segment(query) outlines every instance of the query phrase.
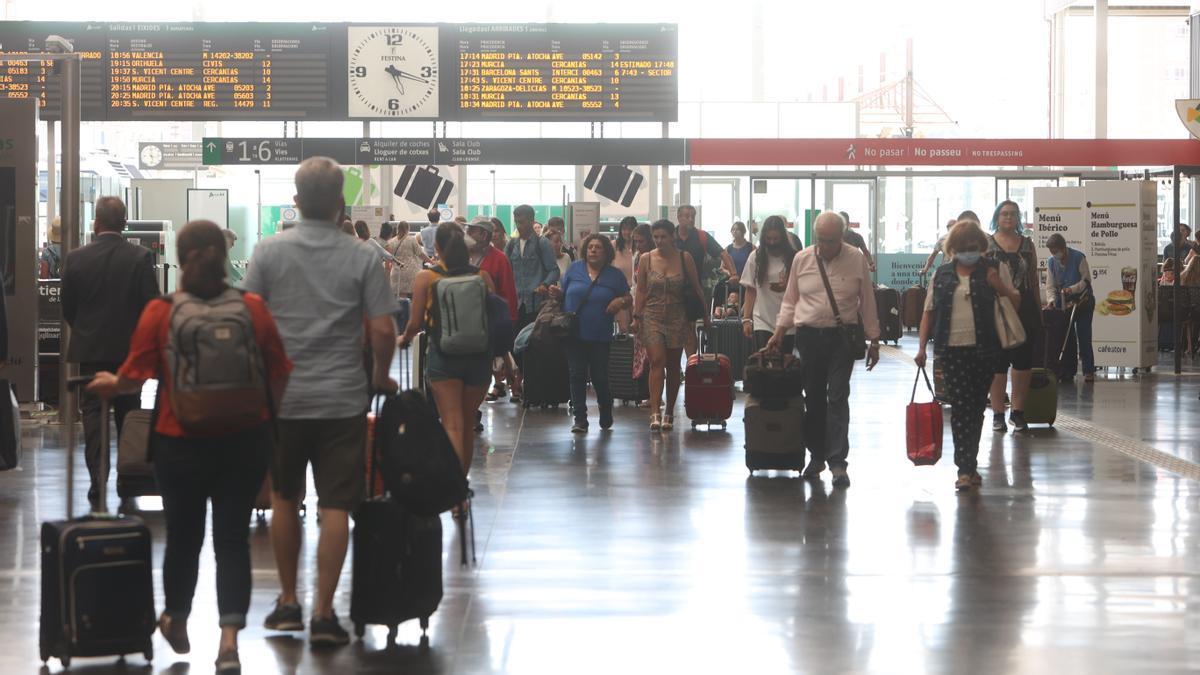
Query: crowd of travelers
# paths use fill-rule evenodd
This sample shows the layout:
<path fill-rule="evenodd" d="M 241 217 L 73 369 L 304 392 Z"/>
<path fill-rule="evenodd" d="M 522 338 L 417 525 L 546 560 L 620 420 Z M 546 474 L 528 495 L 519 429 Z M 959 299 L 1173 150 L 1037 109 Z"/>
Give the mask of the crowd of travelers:
<path fill-rule="evenodd" d="M 613 236 L 590 232 L 575 249 L 560 217 L 541 225 L 528 204 L 512 210 L 513 231 L 493 216 L 443 221 L 436 209 L 422 222 L 387 221 L 375 235 L 367 223 L 346 218 L 341 167 L 325 157 L 303 161 L 295 175 L 298 225 L 257 243 L 243 279 L 230 276 L 228 233 L 209 221 L 190 221 L 178 232 L 178 289 L 161 296 L 151 254 L 121 237 L 126 220 L 124 203 L 112 196 L 96 201 L 93 242 L 69 253 L 63 267 L 62 310 L 73 331 L 68 357 L 94 378 L 81 402 L 93 501 L 102 482 L 100 400 L 111 401 L 119 434 L 145 380 L 158 379 L 152 459 L 168 522 L 163 578 L 166 600 L 158 628 L 176 652 L 189 651 L 188 627 L 209 500 L 211 504 L 221 633 L 217 669 L 237 670 L 237 632 L 246 625 L 251 585 L 248 525 L 258 489 L 270 475 L 271 533 L 280 591 L 264 626 L 277 631 L 304 631 L 303 597 L 313 598 L 308 624 L 313 645 L 342 645 L 350 640 L 333 607 L 350 536 L 349 517 L 363 501 L 369 396 L 400 387 L 389 375 L 397 350 L 421 350 L 422 377 L 465 476 L 470 471 L 482 404 L 522 401 L 527 352 L 513 338 L 529 325 L 562 321 L 573 433 L 589 433 L 589 387 L 602 431 L 615 425 L 609 362 L 615 336 L 632 338 L 641 361 L 651 433 L 673 430 L 684 361 L 701 347 L 698 336 L 715 319 L 741 321 L 740 335 L 758 351 L 794 354 L 801 365 L 810 460 L 802 475 L 815 481 L 828 469 L 835 487 L 849 487 L 850 383 L 856 360 L 872 371 L 880 359 L 880 330 L 870 252 L 845 213 L 826 211 L 815 218 L 810 241 L 803 243 L 783 216 L 769 216 L 760 225 L 734 222 L 726 248 L 697 226 L 695 207 L 678 206 L 675 221 L 623 219 Z M 975 461 L 989 404 L 995 432 L 1025 431 L 1024 409 L 1043 308 L 1076 306 L 1074 348 L 1088 382 L 1095 376 L 1089 330 L 1095 305 L 1086 258 L 1058 237 L 1049 239 L 1049 286 L 1042 297 L 1038 251 L 1024 230 L 1018 205 L 1008 200 L 995 207 L 988 233 L 970 210 L 951 222 L 923 274 L 940 254 L 924 304 L 915 363 L 925 368 L 929 342 L 944 374 L 943 401 L 949 404 L 959 491 L 980 485 Z M 199 428 L 186 422 L 188 401 L 173 378 L 174 322 L 187 303 L 232 304 L 244 314 L 267 394 L 254 402 L 249 422 L 236 430 Z M 314 593 L 298 589 L 301 528 L 299 508 L 311 464 L 320 514 Z M 996 306 L 1007 298 L 1028 339 L 1008 350 L 997 339 Z M 694 312 L 692 305 L 717 293 L 721 311 Z M 57 273 L 62 255 L 47 247 L 42 270 Z M 496 340 L 494 324 L 511 324 L 511 335 Z M 496 303 L 504 321 L 487 320 Z"/>

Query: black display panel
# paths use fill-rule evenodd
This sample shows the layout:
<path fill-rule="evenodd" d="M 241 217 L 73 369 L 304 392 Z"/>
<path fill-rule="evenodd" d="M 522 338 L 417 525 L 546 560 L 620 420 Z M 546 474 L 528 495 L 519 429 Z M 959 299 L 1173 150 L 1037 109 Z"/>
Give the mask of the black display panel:
<path fill-rule="evenodd" d="M 0 52 L 42 52 L 47 35 L 68 37 L 83 56 L 81 113 L 84 120 L 361 120 L 365 119 L 559 121 L 673 121 L 678 117 L 677 28 L 672 24 L 497 24 L 162 23 L 0 22 Z M 39 98 L 43 119 L 60 119 L 60 79 L 48 62 L 0 64 L 0 98 Z"/>
<path fill-rule="evenodd" d="M 675 121 L 678 115 L 677 74 L 678 34 L 675 24 L 457 24 L 442 27 L 443 71 L 451 91 L 442 92 L 447 116 L 459 120 L 636 120 Z"/>
<path fill-rule="evenodd" d="M 344 116 L 344 104 L 329 94 L 345 85 L 338 62 L 344 61 L 344 25 L 338 24 L 247 23 L 126 23 L 0 22 L 0 52 L 43 51 L 47 35 L 58 35 L 74 41 L 75 50 L 83 55 L 81 86 L 81 117 L 86 121 L 157 120 L 336 120 Z M 61 118 L 60 79 L 49 62 L 22 64 L 0 64 L 0 98 L 40 98 L 42 119 Z"/>

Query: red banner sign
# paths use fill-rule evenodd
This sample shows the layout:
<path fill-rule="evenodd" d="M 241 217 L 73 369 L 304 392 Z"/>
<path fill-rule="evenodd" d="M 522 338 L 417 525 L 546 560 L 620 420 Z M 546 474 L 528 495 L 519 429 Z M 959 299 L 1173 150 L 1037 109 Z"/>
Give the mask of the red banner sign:
<path fill-rule="evenodd" d="M 1099 167 L 1152 167 L 1200 164 L 1200 140 L 1188 139 L 1103 139 L 861 139 L 688 139 L 688 157 L 691 165 L 872 166 L 938 166 Z"/>

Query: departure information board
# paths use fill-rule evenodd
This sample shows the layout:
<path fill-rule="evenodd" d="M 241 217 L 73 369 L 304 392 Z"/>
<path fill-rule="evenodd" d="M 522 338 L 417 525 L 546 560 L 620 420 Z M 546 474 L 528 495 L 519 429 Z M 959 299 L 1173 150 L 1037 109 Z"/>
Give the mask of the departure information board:
<path fill-rule="evenodd" d="M 187 24 L 109 24 L 107 39 L 108 75 L 107 99 L 108 119 L 193 119 L 197 117 L 231 120 L 242 119 L 328 119 L 335 114 L 329 99 L 333 31 L 324 25 L 191 23 Z"/>
<path fill-rule="evenodd" d="M 91 121 L 154 120 L 349 120 L 674 121 L 677 116 L 677 27 L 672 24 L 494 24 L 152 23 L 0 22 L 0 52 L 42 52 L 47 36 L 58 35 L 73 41 L 82 58 L 81 118 Z M 37 98 L 44 120 L 61 116 L 61 82 L 50 62 L 0 63 L 0 98 Z"/>
<path fill-rule="evenodd" d="M 673 24 L 606 25 L 548 24 L 495 25 L 470 24 L 448 27 L 449 70 L 455 119 L 621 120 L 626 119 L 671 121 L 677 118 L 677 30 Z"/>

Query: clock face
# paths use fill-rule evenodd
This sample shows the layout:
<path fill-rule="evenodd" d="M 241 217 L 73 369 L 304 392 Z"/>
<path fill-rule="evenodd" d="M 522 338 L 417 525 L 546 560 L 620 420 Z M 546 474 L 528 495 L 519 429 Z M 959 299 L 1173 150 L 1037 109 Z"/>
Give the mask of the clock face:
<path fill-rule="evenodd" d="M 162 160 L 162 153 L 160 147 L 153 145 L 148 145 L 143 148 L 140 154 L 142 162 L 146 167 L 153 168 L 158 166 Z"/>
<path fill-rule="evenodd" d="M 436 26 L 385 26 L 377 27 L 349 26 L 348 31 L 348 113 L 351 118 L 433 118 L 438 116 L 438 30 Z"/>

